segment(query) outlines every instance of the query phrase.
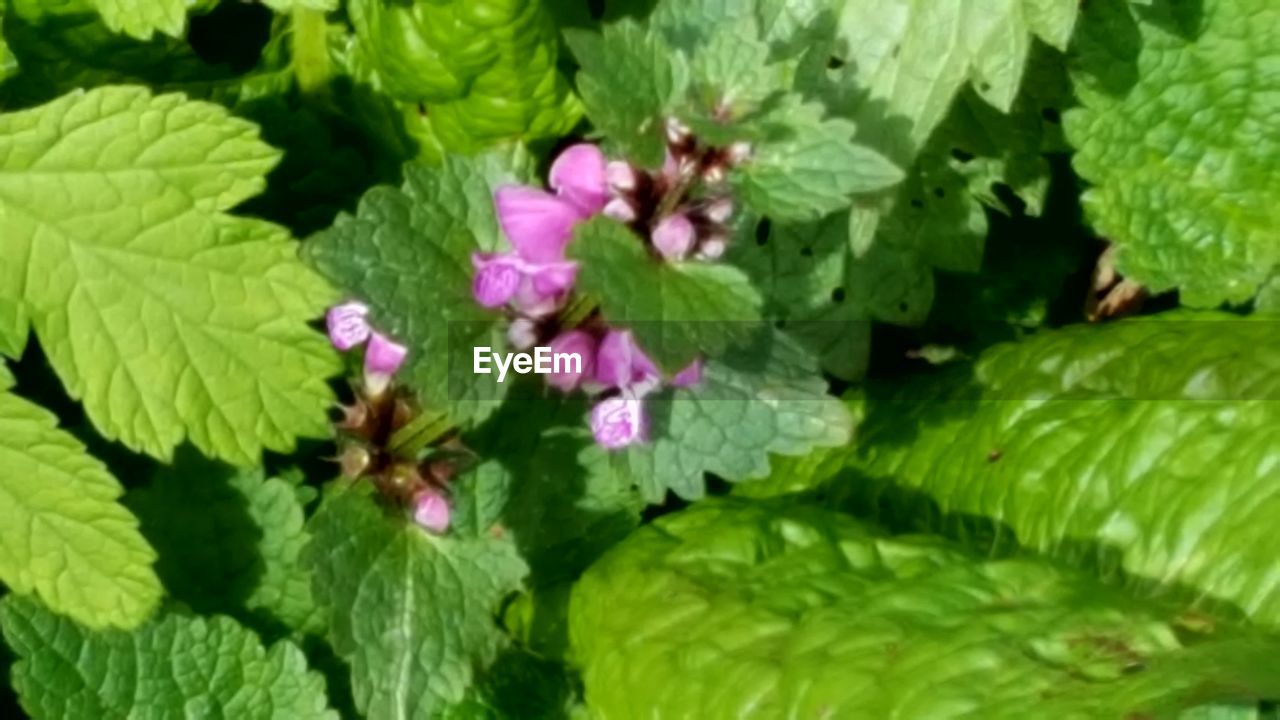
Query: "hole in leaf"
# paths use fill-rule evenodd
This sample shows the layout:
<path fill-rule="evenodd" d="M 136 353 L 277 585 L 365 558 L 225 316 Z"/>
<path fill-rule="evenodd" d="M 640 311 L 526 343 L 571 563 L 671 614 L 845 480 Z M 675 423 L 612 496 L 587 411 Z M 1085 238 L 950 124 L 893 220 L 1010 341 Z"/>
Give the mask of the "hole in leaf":
<path fill-rule="evenodd" d="M 838 304 L 843 302 L 845 299 L 845 291 L 843 287 L 839 287 L 834 289 L 831 295 L 832 301 Z"/>
<path fill-rule="evenodd" d="M 892 58 L 896 59 L 900 56 L 901 52 L 901 45 L 895 45 L 891 53 Z"/>
<path fill-rule="evenodd" d="M 917 198 L 911 200 L 910 203 L 911 206 L 916 209 L 923 209 L 925 205 L 923 200 Z"/>
<path fill-rule="evenodd" d="M 967 163 L 971 161 L 975 158 L 975 155 L 960 148 L 955 148 L 950 152 L 953 158 L 962 163 Z"/>
<path fill-rule="evenodd" d="M 1045 121 L 1056 125 L 1061 123 L 1061 116 L 1058 110 L 1051 107 L 1047 107 L 1042 110 L 1042 116 Z"/>
<path fill-rule="evenodd" d="M 944 188 L 940 187 L 936 187 L 933 192 L 936 197 L 941 199 L 946 197 L 946 192 Z"/>
<path fill-rule="evenodd" d="M 804 257 L 809 258 L 813 256 L 813 249 L 810 247 L 806 247 L 801 249 L 801 255 Z"/>
<path fill-rule="evenodd" d="M 785 319 L 779 319 L 774 322 L 775 328 L 781 330 L 786 328 L 787 322 Z"/>
<path fill-rule="evenodd" d="M 771 229 L 771 221 L 767 218 L 760 221 L 757 225 L 755 231 L 756 242 L 758 246 L 763 246 L 767 244 Z"/>
<path fill-rule="evenodd" d="M 899 311 L 904 313 L 908 311 L 909 307 L 906 302 L 900 302 L 898 306 Z"/>
<path fill-rule="evenodd" d="M 845 65 L 845 61 L 841 58 L 835 56 L 831 56 L 828 60 L 827 67 L 832 70 L 840 69 Z"/>
<path fill-rule="evenodd" d="M 980 91 L 984 93 L 989 92 L 992 88 L 992 84 L 987 81 L 983 81 L 978 86 Z"/>

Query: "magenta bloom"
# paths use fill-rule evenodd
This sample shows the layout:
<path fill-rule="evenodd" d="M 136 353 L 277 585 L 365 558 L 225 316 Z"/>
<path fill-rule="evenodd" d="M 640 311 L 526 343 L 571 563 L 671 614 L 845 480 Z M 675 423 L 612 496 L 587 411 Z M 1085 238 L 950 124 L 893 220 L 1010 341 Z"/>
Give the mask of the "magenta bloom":
<path fill-rule="evenodd" d="M 566 149 L 552 165 L 549 182 L 555 194 L 524 186 L 507 186 L 496 190 L 495 201 L 499 223 L 521 259 L 533 263 L 563 262 L 565 248 L 571 239 L 574 225 L 602 210 L 608 201 L 609 190 L 606 180 L 606 162 L 602 152 L 594 145 L 580 144 Z"/>
<path fill-rule="evenodd" d="M 660 376 L 658 368 L 644 353 L 635 342 L 631 331 L 619 330 L 610 330 L 601 341 L 596 358 L 596 381 L 605 386 L 625 389 L 640 385 L 648 385 L 658 380 Z"/>
<path fill-rule="evenodd" d="M 366 390 L 373 396 L 380 395 L 389 384 L 392 377 L 400 368 L 407 356 L 407 348 L 374 331 L 370 337 L 365 356 L 364 366 Z"/>
<path fill-rule="evenodd" d="M 361 302 L 352 301 L 332 307 L 325 315 L 329 338 L 336 349 L 344 352 L 365 342 L 370 336 L 371 328 L 367 320 L 369 308 Z"/>
<path fill-rule="evenodd" d="M 678 388 L 686 388 L 698 385 L 702 381 L 703 375 L 703 363 L 700 357 L 694 361 L 676 374 L 671 381 L 671 385 Z"/>
<path fill-rule="evenodd" d="M 675 214 L 662 219 L 653 231 L 651 236 L 654 246 L 665 259 L 672 261 L 677 261 L 685 259 L 693 248 L 696 238 L 696 231 L 691 221 L 683 214 Z"/>
<path fill-rule="evenodd" d="M 608 450 L 617 450 L 639 443 L 645 442 L 647 438 L 647 418 L 644 411 L 642 398 L 630 390 L 624 390 L 621 395 L 608 398 L 597 404 L 591 412 L 590 423 L 594 438 L 599 445 Z"/>
<path fill-rule="evenodd" d="M 413 517 L 417 524 L 430 532 L 438 534 L 444 533 L 449 528 L 451 519 L 451 512 L 446 498 L 436 490 L 425 490 L 417 494 L 414 500 Z"/>
<path fill-rule="evenodd" d="M 473 281 L 473 296 L 480 305 L 490 308 L 501 307 L 510 303 L 523 314 L 532 317 L 540 317 L 554 312 L 567 294 L 576 279 L 577 264 L 570 261 L 535 263 L 525 261 L 513 253 L 494 254 L 474 253 L 472 263 L 477 272 Z"/>
<path fill-rule="evenodd" d="M 473 283 L 473 296 L 480 305 L 487 308 L 496 308 L 507 304 L 516 294 L 523 280 L 522 264 L 515 256 L 503 255 L 490 255 L 477 253 L 472 255 L 472 263 L 476 273 Z"/>
<path fill-rule="evenodd" d="M 589 334 L 580 330 L 573 330 L 561 334 L 552 340 L 549 347 L 553 357 L 557 354 L 576 354 L 580 359 L 581 363 L 576 372 L 566 367 L 564 372 L 553 372 L 546 377 L 548 384 L 564 392 L 571 392 L 579 386 L 585 378 L 590 378 L 594 375 L 597 349 L 595 339 Z"/>

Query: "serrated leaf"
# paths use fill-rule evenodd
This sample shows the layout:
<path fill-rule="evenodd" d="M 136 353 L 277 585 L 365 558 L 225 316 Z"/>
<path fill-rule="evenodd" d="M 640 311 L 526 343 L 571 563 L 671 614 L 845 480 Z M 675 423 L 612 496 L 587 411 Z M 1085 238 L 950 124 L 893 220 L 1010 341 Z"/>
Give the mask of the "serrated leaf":
<path fill-rule="evenodd" d="M 758 213 L 779 221 L 797 221 L 814 220 L 848 206 L 854 194 L 867 193 L 891 187 L 904 179 L 903 171 L 877 151 L 853 141 L 855 125 L 839 118 L 820 119 L 820 111 L 808 106 L 801 106 L 774 120 L 782 135 L 760 145 L 753 156 L 733 172 L 732 180 L 743 202 Z"/>
<path fill-rule="evenodd" d="M 268 223 L 226 215 L 224 211 L 259 191 L 278 154 L 257 139 L 256 127 L 228 116 L 222 108 L 176 95 L 153 96 L 140 87 L 112 87 L 70 94 L 36 109 L 0 116 L 0 249 L 13 260 L 0 269 L 0 295 L 23 304 L 54 369 L 103 435 L 163 459 L 185 436 L 206 453 L 245 465 L 256 461 L 263 449 L 289 450 L 298 436 L 322 437 L 328 434 L 326 411 L 333 397 L 324 380 L 337 369 L 324 337 L 305 326 L 331 299 L 330 290 L 298 261 L 287 231 Z"/>
<path fill-rule="evenodd" d="M 7 392 L 0 392 L 0 498 L 0 579 L 17 593 L 36 593 L 52 608 L 92 627 L 133 627 L 147 619 L 163 592 L 152 566 L 156 555 L 138 529 L 138 520 L 117 501 L 123 491 L 116 479 L 70 435 L 57 429 L 54 415 Z M 7 390 L 13 382 L 7 370 L 0 364 L 0 391 Z"/>
<path fill-rule="evenodd" d="M 933 274 L 914 253 L 878 243 L 863 257 L 856 257 L 849 246 L 849 214 L 840 213 L 816 222 L 766 225 L 755 228 L 756 239 L 744 232 L 731 247 L 729 260 L 745 270 L 765 298 L 765 315 L 783 322 L 786 332 L 801 341 L 821 361 L 823 369 L 846 380 L 860 377 L 867 367 L 871 320 L 907 324 L 924 320 L 934 299 Z"/>
<path fill-rule="evenodd" d="M 665 116 L 675 99 L 683 95 L 689 81 L 689 71 L 686 56 L 670 47 L 659 34 L 629 19 L 604 26 L 601 35 L 582 30 L 567 30 L 565 36 L 581 67 L 577 77 L 577 85 L 589 119 L 601 131 L 621 146 L 632 159 L 643 165 L 656 167 L 663 158 Z"/>
<path fill-rule="evenodd" d="M 640 529 L 588 571 L 573 592 L 571 627 L 575 656 L 583 668 L 587 703 L 593 718 L 704 718 L 769 717 L 968 718 L 976 719 L 1166 717 L 1204 702 L 1271 698 L 1280 688 L 1273 661 L 1280 638 L 1224 629 L 1188 634 L 1179 617 L 1160 606 L 1132 599 L 1083 575 L 1039 559 L 987 560 L 931 537 L 887 537 L 838 513 L 793 504 L 710 500 Z"/>
<path fill-rule="evenodd" d="M 449 410 L 455 423 L 481 419 L 499 405 L 507 386 L 496 382 L 496 374 L 478 375 L 472 372 L 473 347 L 505 347 L 505 335 L 498 315 L 479 306 L 472 296 L 472 252 L 493 252 L 506 245 L 498 227 L 492 193 L 509 175 L 494 155 L 479 158 L 446 157 L 441 168 L 407 165 L 403 188 L 376 187 L 365 194 L 355 215 L 340 214 L 333 227 L 311 239 L 303 250 L 309 262 L 345 292 L 370 304 L 374 324 L 408 346 L 411 354 L 402 375 L 428 407 Z"/>
<path fill-rule="evenodd" d="M 1280 178 L 1273 169 L 1280 160 L 1280 142 L 1272 131 L 1280 105 L 1280 76 L 1250 70 L 1280 61 L 1280 7 L 1266 0 L 1207 0 L 1195 7 L 1158 3 L 1138 15 L 1120 0 L 1107 0 L 1089 5 L 1073 65 L 1073 79 L 1083 107 L 1065 116 L 1076 171 L 1094 186 L 1083 195 L 1088 218 L 1100 234 L 1118 245 L 1118 271 L 1156 292 L 1180 288 L 1183 303 L 1201 308 L 1247 301 L 1280 264 Z"/>
<path fill-rule="evenodd" d="M 365 486 L 334 490 L 311 521 L 312 540 L 306 552 L 306 564 L 312 569 L 315 597 L 328 611 L 331 643 L 336 653 L 350 664 L 353 691 L 358 709 L 368 717 L 430 718 L 450 704 L 462 701 L 477 672 L 493 661 L 504 639 L 493 619 L 503 596 L 517 589 L 527 569 L 510 540 L 432 536 L 403 517 L 391 517 L 379 508 Z"/>
<path fill-rule="evenodd" d="M 641 347 L 661 367 L 674 374 L 701 354 L 717 357 L 733 343 L 751 335 L 758 328 L 760 299 L 744 273 L 729 265 L 696 261 L 668 263 L 649 252 L 642 240 L 625 226 L 601 216 L 578 226 L 570 249 L 570 255 L 581 262 L 576 287 L 600 303 L 602 314 L 611 323 L 632 329 Z"/>
<path fill-rule="evenodd" d="M 52 614 L 31 600 L 10 596 L 0 602 L 0 630 L 19 656 L 11 674 L 24 710 L 37 720 L 96 718 L 103 720 L 160 720 L 177 717 L 232 717 L 245 720 L 337 720 L 337 714 L 328 709 L 323 677 L 308 670 L 304 653 L 287 641 L 265 649 L 257 637 L 225 616 L 207 619 L 167 613 L 130 633 L 119 631 L 90 631 Z"/>
<path fill-rule="evenodd" d="M 29 330 L 29 324 L 25 310 L 21 304 L 0 296 L 0 355 L 15 359 L 20 358 L 25 348 Z"/>
<path fill-rule="evenodd" d="M 107 27 L 116 32 L 123 33 L 141 40 L 149 40 L 157 31 L 178 39 L 185 33 L 187 12 L 194 0 L 91 0 Z"/>
<path fill-rule="evenodd" d="M 816 373 L 815 363 L 791 339 L 765 330 L 722 357 L 707 362 L 701 384 L 689 390 L 678 390 L 646 399 L 650 421 L 650 442 L 619 454 L 616 461 L 628 470 L 648 502 L 661 502 L 669 489 L 688 501 L 700 498 L 705 494 L 704 473 L 712 473 L 734 483 L 767 473 L 770 455 L 802 455 L 816 448 L 838 446 L 848 442 L 852 432 L 852 419 L 839 401 L 827 394 L 826 382 Z"/>
<path fill-rule="evenodd" d="M 124 503 L 140 517 L 143 532 L 159 552 L 157 570 L 169 594 L 201 614 L 224 613 L 251 623 L 260 619 L 295 631 L 312 632 L 322 629 L 311 594 L 309 574 L 299 566 L 299 557 L 308 539 L 302 503 L 294 486 L 280 478 L 265 478 L 261 470 L 240 470 L 202 458 L 189 450 L 179 451 L 173 466 L 160 469 L 146 486 L 130 491 Z"/>
<path fill-rule="evenodd" d="M 1280 624 L 1280 590 L 1274 581 L 1274 561 L 1280 546 L 1270 520 L 1280 509 L 1274 470 L 1280 459 L 1280 363 L 1272 321 L 1217 314 L 1173 314 L 1097 327 L 1074 327 L 991 348 L 973 366 L 958 363 L 935 375 L 897 386 L 873 385 L 855 401 L 855 413 L 864 418 L 857 445 L 845 451 L 845 470 L 826 474 L 828 492 L 844 507 L 879 513 L 894 526 L 949 530 L 985 547 L 1021 546 L 1055 554 L 1141 587 L 1212 607 L 1225 606 L 1263 623 Z"/>

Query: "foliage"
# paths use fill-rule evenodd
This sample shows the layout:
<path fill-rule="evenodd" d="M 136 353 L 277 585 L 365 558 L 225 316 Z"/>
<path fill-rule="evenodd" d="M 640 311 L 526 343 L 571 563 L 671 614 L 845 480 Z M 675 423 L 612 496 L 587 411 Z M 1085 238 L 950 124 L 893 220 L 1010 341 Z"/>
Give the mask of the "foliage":
<path fill-rule="evenodd" d="M 0 714 L 36 718 L 848 718 L 1265 718 L 1280 704 L 1280 583 L 1276 579 L 1280 405 L 1280 185 L 1280 10 L 1265 0 L 8 0 L 0 2 L 0 639 Z M 584 362 L 528 373 L 518 353 L 546 347 Z"/>

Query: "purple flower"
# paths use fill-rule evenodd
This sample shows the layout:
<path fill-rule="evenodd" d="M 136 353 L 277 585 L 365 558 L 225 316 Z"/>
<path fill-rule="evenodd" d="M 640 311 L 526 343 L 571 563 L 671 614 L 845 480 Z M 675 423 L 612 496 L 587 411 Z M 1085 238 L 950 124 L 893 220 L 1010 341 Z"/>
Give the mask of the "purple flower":
<path fill-rule="evenodd" d="M 344 352 L 365 342 L 370 336 L 371 328 L 367 320 L 369 308 L 361 302 L 352 301 L 332 307 L 327 313 L 326 320 L 329 338 L 336 349 Z"/>
<path fill-rule="evenodd" d="M 547 376 L 547 383 L 565 392 L 570 392 L 577 388 L 585 378 L 590 378 L 594 374 L 597 348 L 595 339 L 589 334 L 580 330 L 573 330 L 561 334 L 552 340 L 549 347 L 553 357 L 558 354 L 576 354 L 580 359 L 580 365 L 576 372 L 566 368 L 564 372 L 553 372 Z"/>
<path fill-rule="evenodd" d="M 675 375 L 671 381 L 671 385 L 678 388 L 687 388 L 700 384 L 703 377 L 703 363 L 701 358 L 698 358 Z"/>
<path fill-rule="evenodd" d="M 364 367 L 366 391 L 373 396 L 381 395 L 389 384 L 391 378 L 403 364 L 408 352 L 406 347 L 395 342 L 380 333 L 372 332 L 365 355 Z"/>
<path fill-rule="evenodd" d="M 418 525 L 435 534 L 441 534 L 448 530 L 451 519 L 451 512 L 446 498 L 436 490 L 423 490 L 416 495 L 413 502 L 413 518 Z"/>
<path fill-rule="evenodd" d="M 521 259 L 538 264 L 564 261 L 565 248 L 572 237 L 573 226 L 596 213 L 606 205 L 608 198 L 604 156 L 597 147 L 587 144 L 579 144 L 566 149 L 553 164 L 550 174 L 550 184 L 556 194 L 525 186 L 508 186 L 498 189 L 494 196 L 499 223 Z"/>
<path fill-rule="evenodd" d="M 663 257 L 671 261 L 677 261 L 685 259 L 693 247 L 696 240 L 696 231 L 692 223 L 685 214 L 676 214 L 663 218 L 652 232 L 652 240 L 654 245 Z"/>
<path fill-rule="evenodd" d="M 472 257 L 472 263 L 477 272 L 473 281 L 473 296 L 480 305 L 487 308 L 501 307 L 509 302 L 517 293 L 523 280 L 522 264 L 514 255 L 492 255 L 476 253 Z"/>
<path fill-rule="evenodd" d="M 612 161 L 606 165 L 606 180 L 609 187 L 617 192 L 629 192 L 637 187 L 637 172 L 627 161 Z"/>
<path fill-rule="evenodd" d="M 648 385 L 658 380 L 660 374 L 656 366 L 637 345 L 631 331 L 610 330 L 601 341 L 596 357 L 595 379 L 604 386 L 626 389 L 639 385 Z"/>
<path fill-rule="evenodd" d="M 647 418 L 644 411 L 642 396 L 630 390 L 624 390 L 621 394 L 603 400 L 592 409 L 590 423 L 594 438 L 599 445 L 608 450 L 617 450 L 639 443 L 645 442 L 647 438 Z"/>

